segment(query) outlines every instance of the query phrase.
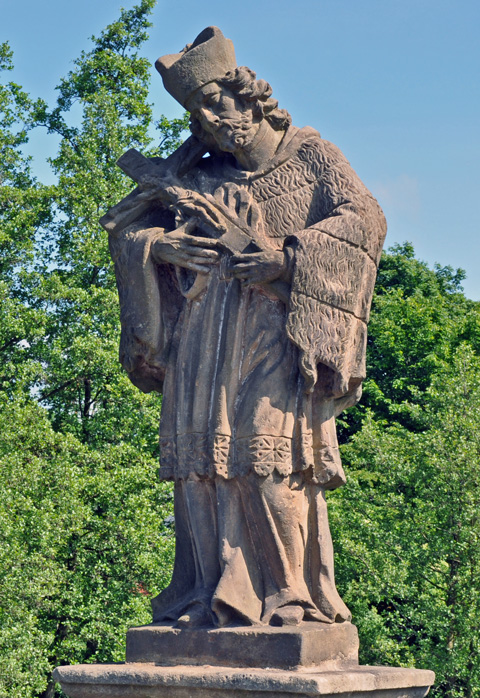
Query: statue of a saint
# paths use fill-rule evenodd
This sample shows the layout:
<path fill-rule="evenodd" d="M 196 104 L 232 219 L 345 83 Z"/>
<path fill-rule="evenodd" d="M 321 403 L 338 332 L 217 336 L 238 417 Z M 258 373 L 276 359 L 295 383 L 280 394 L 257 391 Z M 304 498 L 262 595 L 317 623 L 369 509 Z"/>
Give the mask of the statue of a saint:
<path fill-rule="evenodd" d="M 271 86 L 246 67 L 237 67 L 232 43 L 216 27 L 209 27 L 179 54 L 160 57 L 156 63 L 166 88 L 191 114 L 192 138 L 166 161 L 150 159 L 143 175 L 138 166 L 139 188 L 102 221 L 111 234 L 122 313 L 121 359 L 133 382 L 143 390 L 163 392 L 160 432 L 161 477 L 175 482 L 176 560 L 171 584 L 153 600 L 154 621 L 172 621 L 181 627 L 251 624 L 293 625 L 305 620 L 334 624 L 351 618 L 335 587 L 332 545 L 324 492 L 345 483 L 336 437 L 335 416 L 358 401 L 365 372 L 366 324 L 386 226 L 381 210 L 340 151 L 311 128 L 294 128 L 289 115 L 271 97 Z"/>

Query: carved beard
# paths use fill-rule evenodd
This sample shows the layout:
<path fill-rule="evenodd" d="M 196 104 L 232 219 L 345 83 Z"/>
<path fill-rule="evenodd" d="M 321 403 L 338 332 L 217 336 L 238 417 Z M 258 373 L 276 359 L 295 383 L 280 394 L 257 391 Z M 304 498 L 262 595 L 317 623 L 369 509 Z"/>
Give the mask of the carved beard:
<path fill-rule="evenodd" d="M 223 118 L 218 128 L 213 135 L 218 146 L 223 152 L 234 152 L 244 147 L 253 141 L 256 131 L 250 114 L 242 114 L 241 116 L 229 119 Z"/>

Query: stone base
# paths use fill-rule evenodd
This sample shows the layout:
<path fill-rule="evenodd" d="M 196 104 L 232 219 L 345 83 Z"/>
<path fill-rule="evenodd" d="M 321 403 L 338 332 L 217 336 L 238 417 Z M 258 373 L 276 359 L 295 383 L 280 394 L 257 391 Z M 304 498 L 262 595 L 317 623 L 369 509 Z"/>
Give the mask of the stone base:
<path fill-rule="evenodd" d="M 126 662 L 153 663 L 157 665 L 204 665 L 228 667 L 294 669 L 314 666 L 323 671 L 343 668 L 349 666 L 358 666 L 358 651 L 359 643 L 356 627 L 350 623 L 325 624 L 305 622 L 297 626 L 276 627 L 266 626 L 232 627 L 216 629 L 178 629 L 168 625 L 152 625 L 129 629 L 127 636 Z"/>
<path fill-rule="evenodd" d="M 69 698 L 303 698 L 319 696 L 326 698 L 424 698 L 435 678 L 432 671 L 383 667 L 358 667 L 358 638 L 355 626 L 349 623 L 333 624 L 303 623 L 298 626 L 276 628 L 267 626 L 235 627 L 216 629 L 179 629 L 164 625 L 153 625 L 129 629 L 127 636 L 127 660 L 126 664 L 84 665 L 57 667 L 53 676 Z"/>
<path fill-rule="evenodd" d="M 161 667 L 151 664 L 83 665 L 59 667 L 54 671 L 54 677 L 69 698 L 301 698 L 322 696 L 326 698 L 424 698 L 435 678 L 432 671 L 383 667 L 364 667 L 349 668 L 343 671 L 327 671 L 321 672 L 316 669 L 303 669 L 295 671 L 284 671 L 273 669 L 244 669 L 228 667 L 194 666 Z"/>

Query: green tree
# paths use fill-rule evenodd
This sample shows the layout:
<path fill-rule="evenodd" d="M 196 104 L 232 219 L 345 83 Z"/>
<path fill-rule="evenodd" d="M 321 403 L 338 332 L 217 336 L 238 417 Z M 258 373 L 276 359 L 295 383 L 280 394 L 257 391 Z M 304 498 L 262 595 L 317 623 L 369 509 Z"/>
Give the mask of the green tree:
<path fill-rule="evenodd" d="M 477 595 L 480 581 L 480 360 L 468 345 L 460 345 L 449 367 L 440 370 L 427 391 L 424 419 L 428 426 L 423 432 L 413 432 L 399 425 L 383 426 L 369 416 L 364 426 L 344 449 L 344 458 L 349 470 L 349 483 L 332 502 L 331 512 L 337 541 L 338 576 L 360 632 L 363 662 L 411 665 L 434 669 L 437 674 L 437 684 L 431 695 L 455 698 L 477 698 L 480 694 L 480 603 Z"/>
<path fill-rule="evenodd" d="M 49 678 L 56 663 L 122 660 L 126 627 L 150 620 L 149 598 L 167 583 L 173 558 L 171 487 L 157 482 L 157 433 L 160 396 L 140 394 L 120 369 L 117 358 L 119 334 L 117 293 L 105 233 L 98 225 L 99 217 L 131 189 L 131 183 L 113 163 L 132 145 L 148 155 L 166 155 L 181 142 L 187 119 L 160 119 L 156 125 L 160 143 L 155 146 L 148 94 L 148 64 L 139 51 L 147 35 L 154 0 L 142 0 L 99 34 L 60 84 L 56 106 L 33 100 L 11 81 L 0 85 L 0 291 L 2 298 L 0 313 L 0 561 L 0 697 L 49 698 L 61 694 Z M 439 676 L 435 697 L 478 698 L 480 687 L 479 666 L 478 551 L 479 386 L 480 308 L 461 294 L 462 272 L 446 267 L 430 270 L 406 243 L 383 255 L 372 312 L 364 400 L 345 415 L 339 427 L 349 477 L 347 486 L 329 498 L 337 555 L 337 577 L 361 631 L 363 661 L 433 667 Z M 23 148 L 32 127 L 43 127 L 60 138 L 59 152 L 50 164 L 59 181 L 48 188 L 35 180 Z M 0 70 L 11 69 L 11 53 L 5 44 L 0 49 Z"/>
<path fill-rule="evenodd" d="M 13 399 L 0 414 L 0 576 L 2 583 L 0 610 L 0 696 L 22 698 L 54 696 L 55 690 L 50 674 L 57 664 L 91 661 L 121 661 L 124 657 L 125 632 L 130 625 L 150 622 L 149 596 L 168 582 L 174 543 L 171 530 L 162 523 L 171 513 L 170 489 L 155 480 L 155 462 L 132 445 L 124 444 L 101 450 L 88 447 L 73 436 L 53 431 L 47 411 L 35 404 Z"/>
<path fill-rule="evenodd" d="M 102 213 L 131 190 L 132 182 L 114 165 L 119 156 L 131 146 L 146 151 L 153 142 L 148 130 L 153 117 L 148 100 L 149 64 L 139 53 L 139 48 L 145 39 L 154 0 L 143 0 L 140 4 L 122 13 L 119 20 L 106 28 L 98 38 L 93 38 L 93 48 L 79 57 L 69 75 L 60 82 L 57 106 L 50 111 L 42 101 L 36 103 L 36 120 L 61 136 L 58 155 L 52 160 L 52 167 L 59 180 L 54 192 L 55 219 L 42 233 L 43 266 L 32 275 L 32 287 L 48 309 L 48 343 L 39 343 L 34 349 L 45 368 L 38 381 L 41 402 L 49 408 L 55 429 L 68 431 L 92 446 L 134 441 L 141 449 L 147 444 L 153 454 L 156 449 L 155 432 L 159 414 L 159 400 L 154 396 L 144 396 L 132 386 L 118 364 L 118 301 L 106 233 L 99 227 L 98 220 Z M 71 113 L 75 104 L 75 116 L 81 108 L 81 121 Z"/>
<path fill-rule="evenodd" d="M 480 577 L 478 499 L 480 411 L 480 304 L 467 300 L 461 291 L 462 272 L 436 266 L 433 271 L 414 257 L 412 246 L 404 244 L 383 255 L 373 306 L 368 352 L 368 372 L 364 400 L 343 421 L 343 457 L 348 476 L 346 487 L 331 497 L 329 504 L 336 549 L 338 583 L 360 629 L 362 661 L 369 663 L 414 665 L 434 669 L 438 674 L 433 696 L 472 698 L 480 696 L 480 666 L 478 650 L 480 639 L 480 606 L 477 599 Z"/>
<path fill-rule="evenodd" d="M 41 339 L 44 332 L 44 316 L 36 307 L 26 303 L 22 273 L 33 260 L 37 232 L 41 226 L 47 224 L 50 219 L 49 188 L 40 185 L 32 175 L 30 159 L 23 154 L 22 149 L 27 141 L 28 126 L 31 116 L 32 104 L 28 96 L 17 84 L 3 79 L 13 67 L 11 51 L 7 43 L 0 46 L 0 288 L 0 355 L 2 367 L 0 371 L 0 401 L 29 386 L 39 365 L 32 359 L 28 360 L 25 350 L 28 346 L 28 339 Z"/>
<path fill-rule="evenodd" d="M 0 608 L 0 696 L 49 698 L 60 693 L 51 682 L 51 671 L 56 664 L 123 659 L 126 627 L 150 620 L 149 598 L 168 582 L 173 556 L 171 487 L 157 481 L 158 454 L 157 438 L 160 396 L 142 394 L 132 386 L 118 363 L 119 322 L 116 288 L 106 234 L 97 223 L 100 215 L 132 189 L 132 184 L 115 165 L 116 158 L 133 145 L 147 154 L 165 154 L 180 142 L 187 119 L 169 121 L 162 117 L 157 125 L 161 144 L 155 148 L 150 127 L 152 115 L 148 99 L 148 63 L 140 54 L 155 0 L 143 0 L 103 31 L 60 83 L 57 103 L 52 109 L 42 100 L 33 101 L 16 85 L 7 82 L 0 90 L 0 132 L 2 189 L 0 287 L 5 299 L 0 312 L 0 350 L 2 354 L 0 436 L 0 577 L 3 581 Z M 43 127 L 60 137 L 59 152 L 50 164 L 59 181 L 48 188 L 37 183 L 22 152 L 30 128 Z M 3 68 L 11 67 L 11 56 L 6 45 L 1 54 Z"/>
<path fill-rule="evenodd" d="M 480 316 L 479 303 L 468 300 L 462 292 L 463 271 L 437 265 L 433 270 L 415 257 L 413 248 L 409 243 L 395 246 L 382 255 L 372 306 L 371 318 L 368 330 L 367 373 L 362 400 L 340 423 L 340 439 L 345 442 L 361 427 L 366 413 L 371 410 L 377 419 L 390 423 L 394 421 L 413 431 L 424 430 L 425 424 L 422 409 L 428 388 L 437 371 L 450 364 L 455 351 L 461 342 L 467 342 L 480 353 Z"/>

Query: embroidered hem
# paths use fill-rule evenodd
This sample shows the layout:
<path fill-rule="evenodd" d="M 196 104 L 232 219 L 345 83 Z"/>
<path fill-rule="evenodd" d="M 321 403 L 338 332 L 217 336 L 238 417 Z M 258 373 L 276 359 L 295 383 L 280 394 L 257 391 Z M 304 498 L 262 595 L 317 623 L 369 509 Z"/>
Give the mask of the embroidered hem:
<path fill-rule="evenodd" d="M 338 449 L 324 445 L 314 450 L 311 432 L 305 432 L 298 441 L 284 436 L 260 435 L 235 439 L 228 435 L 216 434 L 212 437 L 202 433 L 177 434 L 176 438 L 164 437 L 160 438 L 160 464 L 159 475 L 161 479 L 168 480 L 186 479 L 192 473 L 202 478 L 212 478 L 219 476 L 228 479 L 246 475 L 252 471 L 261 476 L 266 476 L 275 471 L 284 478 L 292 473 L 312 469 L 312 478 L 320 484 L 326 483 L 333 475 L 344 479 Z"/>

